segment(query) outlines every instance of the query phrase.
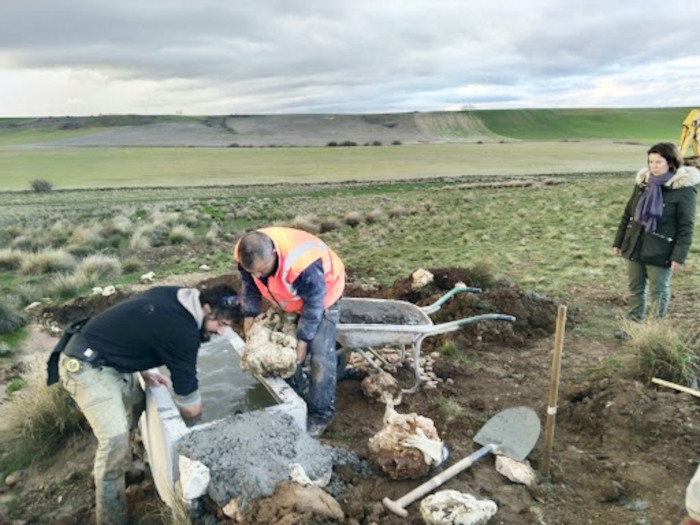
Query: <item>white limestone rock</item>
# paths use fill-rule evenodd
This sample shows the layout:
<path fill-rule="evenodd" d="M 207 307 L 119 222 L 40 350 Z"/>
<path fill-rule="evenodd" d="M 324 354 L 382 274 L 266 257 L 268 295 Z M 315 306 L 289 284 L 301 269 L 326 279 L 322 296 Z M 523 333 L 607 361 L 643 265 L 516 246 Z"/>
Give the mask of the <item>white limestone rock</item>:
<path fill-rule="evenodd" d="M 496 503 L 490 500 L 480 500 L 471 495 L 454 490 L 445 490 L 434 493 L 422 500 L 420 504 L 421 515 L 426 524 L 431 525 L 485 525 L 496 514 L 498 509 Z"/>
<path fill-rule="evenodd" d="M 241 370 L 248 371 L 264 376 L 280 376 L 284 378 L 289 378 L 295 373 L 297 366 L 297 338 L 295 337 L 296 327 L 289 316 L 269 311 L 258 316 L 252 326 L 241 359 Z"/>

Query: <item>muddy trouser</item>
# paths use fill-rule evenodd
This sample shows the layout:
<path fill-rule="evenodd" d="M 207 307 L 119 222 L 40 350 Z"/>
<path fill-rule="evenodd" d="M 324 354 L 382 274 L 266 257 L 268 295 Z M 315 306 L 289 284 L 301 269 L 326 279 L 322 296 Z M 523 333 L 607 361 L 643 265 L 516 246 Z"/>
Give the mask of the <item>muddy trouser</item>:
<path fill-rule="evenodd" d="M 686 507 L 689 517 L 697 521 L 700 521 L 700 467 L 699 465 L 686 490 Z"/>
<path fill-rule="evenodd" d="M 309 344 L 308 353 L 310 364 L 310 375 L 307 393 L 306 391 L 300 365 L 296 375 L 289 379 L 289 383 L 295 391 L 304 397 L 307 404 L 309 422 L 329 424 L 333 418 L 335 410 L 335 399 L 337 376 L 336 334 L 340 315 L 339 302 L 336 303 L 324 311 L 317 333 Z"/>
<path fill-rule="evenodd" d="M 88 421 L 98 441 L 94 467 L 94 475 L 96 495 L 96 521 L 97 525 L 126 524 L 127 518 L 125 487 L 125 474 L 131 463 L 130 432 L 136 422 L 139 408 L 143 405 L 144 394 L 135 375 L 131 373 L 122 373 L 108 366 L 94 366 L 81 362 L 78 370 L 74 372 L 67 371 L 66 362 L 70 361 L 74 365 L 76 360 L 62 354 L 60 364 L 60 375 L 63 386 L 75 401 Z"/>

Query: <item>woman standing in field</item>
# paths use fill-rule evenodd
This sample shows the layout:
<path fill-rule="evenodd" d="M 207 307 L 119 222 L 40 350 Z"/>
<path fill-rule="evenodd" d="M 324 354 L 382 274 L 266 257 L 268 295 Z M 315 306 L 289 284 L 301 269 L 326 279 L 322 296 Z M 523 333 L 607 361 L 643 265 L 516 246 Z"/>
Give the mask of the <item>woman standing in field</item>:
<path fill-rule="evenodd" d="M 669 303 L 671 273 L 679 271 L 685 262 L 692 241 L 696 206 L 696 186 L 700 181 L 700 172 L 695 168 L 682 165 L 682 157 L 677 147 L 670 143 L 658 143 L 648 150 L 648 166 L 637 173 L 633 192 L 626 205 L 613 244 L 613 255 L 628 258 L 628 283 L 630 296 L 628 317 L 633 321 L 643 322 L 647 313 L 647 287 L 649 291 L 651 315 L 659 319 L 666 315 Z"/>

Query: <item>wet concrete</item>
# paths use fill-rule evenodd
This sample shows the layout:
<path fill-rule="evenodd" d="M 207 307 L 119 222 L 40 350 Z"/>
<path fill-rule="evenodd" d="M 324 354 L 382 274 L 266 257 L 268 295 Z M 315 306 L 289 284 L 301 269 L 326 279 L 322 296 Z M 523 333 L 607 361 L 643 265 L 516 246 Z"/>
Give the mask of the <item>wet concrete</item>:
<path fill-rule="evenodd" d="M 278 483 L 290 479 L 290 467 L 294 464 L 299 464 L 311 480 L 330 477 L 332 470 L 334 454 L 333 449 L 311 438 L 290 415 L 282 413 L 270 413 L 263 410 L 229 416 L 185 436 L 179 442 L 178 453 L 190 459 L 199 461 L 209 468 L 211 478 L 207 493 L 221 508 L 235 498 L 242 508 L 255 499 L 272 495 Z"/>

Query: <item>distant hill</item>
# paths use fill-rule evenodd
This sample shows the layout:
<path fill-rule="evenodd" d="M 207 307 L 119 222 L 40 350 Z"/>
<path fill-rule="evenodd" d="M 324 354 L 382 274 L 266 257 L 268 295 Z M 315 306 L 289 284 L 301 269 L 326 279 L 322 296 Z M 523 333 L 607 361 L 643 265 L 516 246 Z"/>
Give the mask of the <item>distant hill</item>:
<path fill-rule="evenodd" d="M 678 141 L 680 125 L 690 108 L 657 108 L 653 109 L 560 109 L 494 110 L 354 115 L 323 114 L 289 115 L 233 115 L 196 117 L 139 115 L 105 115 L 85 117 L 57 117 L 16 119 L 0 119 L 0 145 L 40 145 L 50 147 L 135 147 L 139 146 L 166 147 L 257 147 L 386 145 L 395 144 L 585 140 L 595 139 L 649 141 L 665 140 Z"/>

